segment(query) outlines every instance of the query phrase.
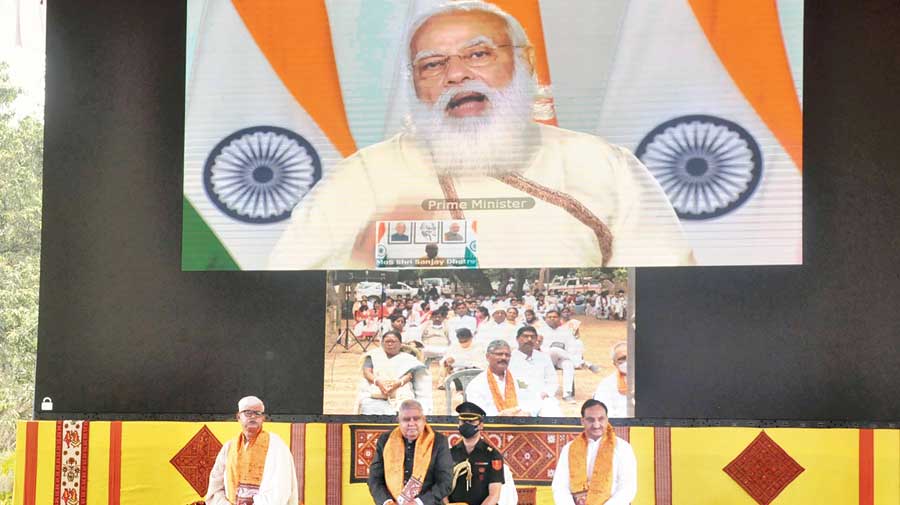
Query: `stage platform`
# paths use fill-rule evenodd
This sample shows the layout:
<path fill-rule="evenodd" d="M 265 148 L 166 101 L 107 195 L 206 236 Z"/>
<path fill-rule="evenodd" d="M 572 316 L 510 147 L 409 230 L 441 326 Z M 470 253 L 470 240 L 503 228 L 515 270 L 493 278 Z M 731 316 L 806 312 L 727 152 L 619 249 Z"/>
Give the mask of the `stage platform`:
<path fill-rule="evenodd" d="M 631 443 L 637 456 L 639 486 L 634 505 L 703 504 L 819 504 L 900 505 L 900 430 L 894 429 L 622 426 L 615 431 Z M 14 505 L 97 505 L 192 504 L 202 500 L 211 466 L 222 443 L 239 435 L 239 425 L 235 422 L 74 421 L 22 421 L 18 426 Z M 392 427 L 387 424 L 343 423 L 267 423 L 266 428 L 290 444 L 295 461 L 302 502 L 308 505 L 372 504 L 365 482 L 377 435 Z M 564 444 L 580 431 L 578 426 L 488 425 L 485 432 L 504 454 L 517 483 L 521 504 L 553 504 L 550 485 L 557 455 Z M 436 429 L 455 435 L 455 425 L 435 425 Z"/>

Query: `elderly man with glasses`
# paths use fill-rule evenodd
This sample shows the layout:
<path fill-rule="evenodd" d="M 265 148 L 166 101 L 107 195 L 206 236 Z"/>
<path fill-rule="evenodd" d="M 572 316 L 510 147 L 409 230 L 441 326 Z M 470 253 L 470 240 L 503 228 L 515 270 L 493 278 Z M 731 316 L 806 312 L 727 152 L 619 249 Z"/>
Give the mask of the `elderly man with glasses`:
<path fill-rule="evenodd" d="M 298 505 L 298 487 L 293 459 L 289 448 L 277 435 L 263 430 L 265 418 L 265 407 L 262 401 L 253 395 L 240 399 L 236 417 L 241 426 L 241 434 L 235 439 L 226 442 L 218 454 L 209 478 L 209 483 L 205 501 L 209 505 Z"/>
<path fill-rule="evenodd" d="M 377 221 L 441 220 L 468 221 L 477 223 L 477 258 L 480 267 L 555 267 L 561 264 L 584 266 L 686 265 L 695 262 L 673 209 L 654 177 L 631 153 L 594 136 L 536 123 L 534 111 L 539 92 L 534 71 L 535 52 L 520 22 L 489 2 L 460 1 L 444 4 L 417 17 L 410 25 L 405 44 L 411 101 L 408 129 L 383 142 L 364 148 L 341 163 L 306 195 L 292 213 L 292 221 L 270 256 L 270 269 L 373 267 Z M 534 247 L 532 233 L 510 233 L 524 222 L 544 232 L 540 247 Z"/>
<path fill-rule="evenodd" d="M 593 398 L 604 403 L 608 408 L 609 417 L 617 418 L 628 417 L 628 385 L 627 381 L 628 367 L 628 357 L 627 342 L 622 341 L 614 344 L 610 351 L 614 371 L 599 383 L 594 394 Z"/>
<path fill-rule="evenodd" d="M 447 438 L 431 428 L 427 421 L 422 405 L 414 400 L 407 400 L 400 404 L 397 419 L 399 426 L 380 435 L 376 443 L 375 453 L 369 469 L 368 486 L 375 505 L 441 505 L 449 492 L 451 481 L 452 462 Z"/>

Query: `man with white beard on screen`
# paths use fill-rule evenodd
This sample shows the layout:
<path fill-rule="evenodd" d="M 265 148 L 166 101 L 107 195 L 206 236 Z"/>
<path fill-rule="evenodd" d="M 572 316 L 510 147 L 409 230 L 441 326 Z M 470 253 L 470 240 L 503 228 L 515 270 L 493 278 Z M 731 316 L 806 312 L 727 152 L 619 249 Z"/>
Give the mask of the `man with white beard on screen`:
<path fill-rule="evenodd" d="M 630 152 L 594 136 L 536 123 L 531 119 L 537 87 L 534 72 L 534 49 L 519 21 L 488 2 L 462 1 L 443 4 L 417 17 L 410 26 L 404 47 L 412 96 L 409 128 L 386 141 L 362 149 L 339 164 L 294 209 L 291 222 L 270 255 L 269 269 L 371 268 L 374 264 L 377 221 L 464 220 L 477 225 L 477 258 L 479 267 L 651 266 L 694 264 L 694 259 L 672 207 L 649 171 Z M 523 221 L 545 233 L 538 245 L 529 234 L 510 233 Z"/>

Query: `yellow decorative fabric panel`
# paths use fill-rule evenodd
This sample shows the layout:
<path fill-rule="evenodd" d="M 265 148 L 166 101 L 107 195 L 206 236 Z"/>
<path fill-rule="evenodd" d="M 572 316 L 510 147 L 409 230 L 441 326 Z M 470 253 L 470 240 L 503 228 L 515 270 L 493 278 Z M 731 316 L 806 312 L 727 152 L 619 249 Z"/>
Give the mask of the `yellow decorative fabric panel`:
<path fill-rule="evenodd" d="M 835 503 L 867 505 L 897 505 L 900 501 L 900 430 L 772 428 L 669 428 L 632 426 L 625 432 L 638 460 L 638 493 L 633 505 L 708 504 L 756 504 Z M 14 505 L 53 504 L 56 493 L 63 498 L 64 482 L 79 482 L 79 493 L 69 492 L 70 505 L 140 505 L 152 503 L 189 504 L 202 499 L 203 477 L 215 456 L 213 439 L 223 443 L 239 433 L 237 422 L 80 422 L 35 421 L 18 423 Z M 303 502 L 308 505 L 335 505 L 371 502 L 366 483 L 352 477 L 356 462 L 350 424 L 312 424 L 266 423 L 266 429 L 287 441 L 303 444 L 296 448 L 295 463 L 301 472 Z M 537 505 L 553 505 L 549 483 L 534 482 L 524 487 L 533 489 Z M 765 490 L 762 470 L 786 473 L 777 492 Z M 85 444 L 85 453 L 72 451 L 76 441 Z M 519 428 L 559 430 L 560 426 L 534 426 Z M 391 429 L 393 425 L 366 425 L 365 427 Z M 487 426 L 488 430 L 504 431 L 504 426 Z M 68 433 L 78 427 L 78 436 Z"/>

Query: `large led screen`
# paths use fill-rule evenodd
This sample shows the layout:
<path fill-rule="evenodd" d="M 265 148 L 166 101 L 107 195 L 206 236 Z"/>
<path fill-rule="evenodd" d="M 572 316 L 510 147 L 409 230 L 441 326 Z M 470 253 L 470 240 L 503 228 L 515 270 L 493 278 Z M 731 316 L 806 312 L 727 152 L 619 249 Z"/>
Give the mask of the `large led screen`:
<path fill-rule="evenodd" d="M 419 401 L 428 415 L 456 415 L 455 408 L 465 400 L 477 404 L 490 416 L 519 417 L 580 417 L 580 406 L 589 398 L 603 401 L 611 418 L 633 417 L 635 363 L 629 357 L 629 341 L 633 341 L 634 285 L 628 269 L 586 269 L 375 270 L 328 272 L 324 348 L 323 413 L 327 415 L 395 415 L 399 404 L 408 398 Z"/>
<path fill-rule="evenodd" d="M 794 264 L 802 263 L 802 1 L 744 2 L 706 0 L 615 0 L 456 2 L 448 9 L 433 1 L 341 0 L 311 1 L 189 1 L 186 87 L 183 270 L 290 270 L 303 269 L 616 267 L 625 266 Z"/>

